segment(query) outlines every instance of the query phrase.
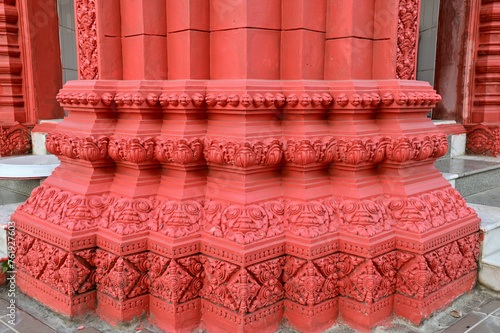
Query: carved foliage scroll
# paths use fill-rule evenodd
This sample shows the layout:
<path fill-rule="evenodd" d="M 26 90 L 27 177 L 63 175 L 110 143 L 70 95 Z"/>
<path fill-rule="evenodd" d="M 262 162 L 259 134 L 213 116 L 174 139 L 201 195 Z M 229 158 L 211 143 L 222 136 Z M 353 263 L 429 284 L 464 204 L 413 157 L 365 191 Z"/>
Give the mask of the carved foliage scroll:
<path fill-rule="evenodd" d="M 78 39 L 79 67 L 80 79 L 89 80 L 95 80 L 99 78 L 98 65 L 97 35 L 96 22 L 96 0 L 77 0 L 75 4 L 76 8 L 76 22 L 78 33 L 77 37 Z"/>
<path fill-rule="evenodd" d="M 416 74 L 417 46 L 418 40 L 419 14 L 420 0 L 400 0 L 399 5 L 399 14 L 397 42 L 397 58 L 396 73 L 398 79 L 409 80 L 416 80 Z"/>

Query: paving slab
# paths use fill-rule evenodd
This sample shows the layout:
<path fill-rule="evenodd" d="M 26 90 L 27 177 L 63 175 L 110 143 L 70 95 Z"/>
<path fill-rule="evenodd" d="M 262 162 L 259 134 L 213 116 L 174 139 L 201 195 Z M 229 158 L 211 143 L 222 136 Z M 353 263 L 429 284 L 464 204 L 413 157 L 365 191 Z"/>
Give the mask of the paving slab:
<path fill-rule="evenodd" d="M 467 333 L 496 333 L 500 332 L 500 318 L 498 318 L 490 316 L 476 326 L 470 329 Z"/>
<path fill-rule="evenodd" d="M 472 312 L 468 314 L 463 318 L 450 327 L 443 331 L 443 333 L 463 333 L 465 332 L 477 324 L 482 320 L 486 318 L 487 315 L 477 312 Z"/>

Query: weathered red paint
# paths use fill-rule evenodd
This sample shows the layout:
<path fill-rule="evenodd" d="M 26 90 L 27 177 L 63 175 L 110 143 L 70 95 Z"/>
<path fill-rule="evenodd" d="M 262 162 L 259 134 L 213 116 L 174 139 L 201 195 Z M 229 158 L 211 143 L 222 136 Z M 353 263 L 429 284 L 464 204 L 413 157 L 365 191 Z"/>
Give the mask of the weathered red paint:
<path fill-rule="evenodd" d="M 341 318 L 356 329 L 367 330 L 396 313 L 417 323 L 464 291 L 470 290 L 476 279 L 479 218 L 433 166 L 433 162 L 448 151 L 446 136 L 425 116 L 441 98 L 427 83 L 396 79 L 415 77 L 418 1 L 376 1 L 374 6 L 358 6 L 365 1 L 293 1 L 285 8 L 282 1 L 191 1 L 180 9 L 175 2 L 166 2 L 166 43 L 140 43 L 139 51 L 124 44 L 130 36 L 122 35 L 122 47 L 110 35 L 135 33 L 145 41 L 150 33 L 161 36 L 162 25 L 150 25 L 145 1 L 137 1 L 135 10 L 111 0 L 76 0 L 80 46 L 80 77 L 87 80 L 69 82 L 56 97 L 69 115 L 47 139 L 47 149 L 61 159 L 61 165 L 13 216 L 17 227 L 19 288 L 59 312 L 72 316 L 94 311 L 113 325 L 150 312 L 155 325 L 167 331 L 186 332 L 199 327 L 211 332 L 275 332 L 283 318 L 300 331 L 321 332 Z M 369 45 L 378 45 L 375 52 L 355 54 L 376 48 L 359 48 L 350 32 L 363 30 L 355 20 L 346 35 L 328 39 L 333 7 L 362 8 L 366 17 L 387 17 L 370 32 Z M 344 81 L 329 81 L 336 74 L 331 59 L 341 55 L 348 66 Z M 348 40 L 352 47 L 345 52 L 328 48 L 328 41 Z M 210 45 L 194 46 L 196 32 L 209 33 Z M 123 63 L 113 63 L 110 54 L 122 54 Z M 151 17 L 159 17 L 163 10 L 160 5 Z M 178 80 L 148 80 L 153 76 Z M 162 59 L 160 65 L 147 59 Z M 318 45 L 314 52 L 306 44 Z M 377 36 L 386 36 L 382 44 Z"/>
<path fill-rule="evenodd" d="M 26 154 L 31 151 L 31 145 L 30 128 L 41 119 L 62 118 L 63 110 L 52 97 L 62 86 L 62 73 L 59 46 L 59 38 L 56 1 L 40 2 L 33 2 L 25 0 L 1 0 L 0 5 L 1 44 L 0 67 L 2 74 L 0 81 L 0 156 Z"/>
<path fill-rule="evenodd" d="M 498 13 L 500 13 L 500 5 L 499 1 L 487 0 L 481 2 L 481 5 L 478 19 L 477 38 L 477 52 L 475 66 L 473 106 L 471 110 L 471 114 L 466 127 L 468 131 L 467 140 L 467 153 L 497 156 L 500 152 L 500 136 L 499 132 L 500 124 L 500 113 L 497 108 L 500 101 L 497 92 L 500 86 L 497 78 L 498 74 L 497 58 L 498 40 L 498 31 L 494 28 L 498 21 Z"/>

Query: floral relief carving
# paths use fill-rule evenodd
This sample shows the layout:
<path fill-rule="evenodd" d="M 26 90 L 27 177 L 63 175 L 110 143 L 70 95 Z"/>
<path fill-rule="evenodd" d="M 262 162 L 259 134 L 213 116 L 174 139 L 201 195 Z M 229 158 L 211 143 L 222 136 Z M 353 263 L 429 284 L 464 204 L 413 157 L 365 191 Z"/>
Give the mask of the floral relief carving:
<path fill-rule="evenodd" d="M 368 304 L 375 302 L 387 294 L 389 294 L 389 290 L 384 290 L 384 287 L 387 287 L 387 283 L 383 283 L 384 279 L 377 269 L 372 260 L 367 260 L 366 262 L 359 266 L 356 270 L 352 275 L 351 279 L 356 288 L 357 294 L 354 298 L 360 301 L 364 301 Z"/>
<path fill-rule="evenodd" d="M 335 142 L 330 139 L 324 138 L 325 139 L 308 140 L 310 139 L 300 140 L 295 140 L 289 139 L 287 142 L 285 154 L 285 159 L 290 162 L 300 165 L 306 165 L 315 163 L 324 164 L 332 163 L 338 154 Z"/>
<path fill-rule="evenodd" d="M 108 143 L 109 139 L 106 137 L 102 137 L 96 138 L 92 136 L 88 137 L 83 137 L 71 136 L 60 133 L 51 133 L 46 140 L 46 145 L 47 151 L 55 155 L 62 155 L 72 159 L 81 159 L 89 161 L 94 161 L 108 157 Z"/>
<path fill-rule="evenodd" d="M 144 267 L 144 272 L 147 268 L 148 273 L 145 277 L 145 285 L 144 290 L 149 291 L 153 296 L 161 298 L 175 304 L 181 303 L 198 297 L 203 284 L 203 268 L 199 255 L 173 260 L 151 253 L 143 253 L 141 258 L 134 258 L 137 256 L 131 256 L 135 259 L 126 258 L 129 260 Z"/>
<path fill-rule="evenodd" d="M 77 293 L 81 293 L 92 287 L 92 284 L 83 285 L 90 273 L 90 269 L 83 264 L 82 260 L 77 257 L 73 253 L 69 253 L 66 257 L 65 262 L 59 267 L 56 266 L 58 265 L 57 258 L 54 262 L 52 254 L 50 257 L 52 259 L 47 266 L 43 276 L 41 276 L 41 280 L 49 284 L 55 283 L 57 289 L 70 296 L 71 296 Z"/>
<path fill-rule="evenodd" d="M 75 5 L 78 46 L 80 79 L 87 80 L 95 80 L 99 79 L 98 61 L 97 38 L 96 17 L 96 4 L 95 0 L 76 0 Z"/>
<path fill-rule="evenodd" d="M 398 273 L 397 291 L 409 296 L 414 296 L 419 299 L 422 299 L 433 291 L 437 289 L 437 279 L 428 264 L 424 256 L 419 255 L 406 264 Z"/>
<path fill-rule="evenodd" d="M 154 147 L 155 143 L 154 138 L 127 138 L 111 137 L 109 141 L 108 151 L 109 155 L 113 160 L 118 161 L 125 161 L 135 163 L 141 163 L 147 161 L 152 160 L 154 156 Z"/>
<path fill-rule="evenodd" d="M 239 267 L 233 264 L 212 258 L 203 256 L 202 261 L 205 276 L 203 284 L 203 288 L 200 293 L 200 296 L 217 304 L 220 304 L 232 309 L 235 309 L 234 301 L 227 286 L 227 282 L 232 275 L 237 271 Z"/>
<path fill-rule="evenodd" d="M 448 149 L 448 144 L 444 133 L 439 135 L 416 137 L 401 137 L 393 139 L 389 137 L 379 137 L 359 139 L 333 138 L 326 138 L 310 140 L 298 140 L 288 139 L 285 154 L 285 159 L 289 162 L 301 165 L 315 164 L 344 163 L 354 165 L 365 163 L 379 163 L 387 159 L 388 160 L 398 162 L 404 162 L 412 160 L 421 161 L 433 157 L 437 158 L 445 155 Z"/>
<path fill-rule="evenodd" d="M 184 139 L 169 139 L 162 137 L 157 137 L 155 140 L 155 158 L 162 163 L 174 163 L 183 165 L 186 164 L 199 162 L 203 156 L 203 142 L 199 139 L 195 139 L 191 141 Z"/>
<path fill-rule="evenodd" d="M 396 69 L 397 79 L 408 80 L 416 80 L 416 54 L 418 39 L 418 21 L 420 4 L 420 0 L 399 0 L 399 15 L 397 41 L 397 60 Z"/>
<path fill-rule="evenodd" d="M 400 162 L 398 163 L 406 162 L 411 160 L 422 161 L 432 157 L 438 158 L 444 156 L 448 149 L 448 145 L 445 134 L 440 135 L 417 137 L 401 137 L 397 139 L 393 139 L 387 146 L 387 159 L 391 161 Z"/>
<path fill-rule="evenodd" d="M 248 272 L 245 268 L 241 268 L 238 272 L 234 273 L 232 277 L 228 280 L 227 286 L 232 298 L 233 302 L 229 303 L 230 308 L 243 314 L 249 312 L 250 306 L 252 302 L 257 295 L 260 289 L 260 285 L 256 281 Z"/>
<path fill-rule="evenodd" d="M 322 287 L 326 279 L 321 274 L 318 269 L 313 263 L 309 261 L 305 264 L 290 278 L 285 283 L 286 297 L 295 301 L 301 304 L 311 306 L 319 303 L 324 300 L 325 294 L 320 291 L 322 291 Z"/>
<path fill-rule="evenodd" d="M 275 139 L 271 139 L 264 142 L 233 142 L 220 139 L 207 139 L 205 145 L 204 154 L 205 160 L 209 163 L 224 165 L 232 165 L 237 167 L 246 168 L 259 165 L 264 166 L 270 166 L 279 164 L 282 158 L 283 152 L 282 146 L 279 140 Z"/>
<path fill-rule="evenodd" d="M 181 300 L 183 295 L 190 285 L 194 277 L 188 273 L 186 269 L 175 260 L 171 260 L 168 266 L 162 275 L 154 280 L 151 285 L 151 294 L 166 300 L 174 304 L 178 304 Z"/>
<path fill-rule="evenodd" d="M 98 290 L 122 301 L 130 297 L 129 295 L 134 288 L 141 275 L 133 265 L 122 257 L 119 257 L 98 249 L 96 252 L 96 257 L 94 260 L 97 266 L 96 271 L 97 271 L 96 280 L 97 288 Z"/>
<path fill-rule="evenodd" d="M 206 273 L 202 291 L 200 295 L 216 303 L 243 314 L 255 311 L 278 302 L 284 297 L 285 290 L 281 281 L 281 277 L 285 261 L 284 257 L 273 259 L 245 268 L 234 265 L 208 257 L 202 257 L 205 273 Z"/>
<path fill-rule="evenodd" d="M 138 254 L 128 256 L 123 259 L 132 264 L 136 270 L 140 275 L 132 290 L 129 293 L 128 297 L 132 298 L 140 295 L 147 294 L 150 290 L 152 275 L 148 274 L 151 266 L 151 262 L 154 255 L 150 253 L 143 252 Z"/>
<path fill-rule="evenodd" d="M 284 256 L 276 259 L 271 260 L 248 267 L 248 271 L 252 273 L 256 280 L 260 284 L 260 288 L 254 300 L 249 308 L 249 312 L 252 312 L 275 303 L 284 298 L 284 288 L 281 282 L 281 278 L 285 261 Z"/>
<path fill-rule="evenodd" d="M 13 126 L 6 129 L 0 126 L 0 156 L 16 155 L 20 155 L 29 154 L 32 148 L 31 137 L 31 131 L 26 127 L 18 124 Z"/>
<path fill-rule="evenodd" d="M 338 149 L 338 155 L 335 159 L 335 162 L 341 162 L 355 165 L 363 163 L 379 163 L 383 161 L 386 155 L 386 146 L 388 145 L 389 139 L 384 137 L 375 137 L 377 138 L 357 139 L 338 139 L 337 143 Z"/>
<path fill-rule="evenodd" d="M 16 259 L 18 268 L 26 273 L 69 296 L 82 293 L 94 288 L 122 302 L 137 296 L 149 293 L 173 304 L 180 304 L 201 297 L 244 315 L 274 304 L 285 297 L 302 305 L 312 306 L 341 295 L 370 305 L 396 292 L 420 299 L 476 269 L 479 252 L 479 235 L 475 233 L 445 245 L 423 255 L 394 251 L 369 259 L 343 253 L 336 253 L 317 259 L 309 260 L 288 256 L 271 259 L 245 268 L 217 259 L 202 255 L 197 255 L 175 259 L 166 258 L 150 252 L 144 252 L 123 257 L 98 249 L 89 249 L 73 253 L 62 250 L 20 231 L 17 235 Z"/>
<path fill-rule="evenodd" d="M 397 282 L 397 291 L 410 296 L 414 296 L 421 299 L 445 285 L 469 273 L 477 268 L 477 262 L 479 254 L 479 235 L 475 233 L 448 244 L 426 254 L 416 256 L 402 265 L 398 271 Z"/>
<path fill-rule="evenodd" d="M 82 259 L 73 253 L 65 251 L 21 232 L 16 232 L 16 240 L 18 245 L 16 248 L 16 264 L 17 268 L 35 278 L 58 290 L 64 294 L 71 296 L 82 293 L 93 288 L 93 284 L 91 280 L 91 267 Z"/>

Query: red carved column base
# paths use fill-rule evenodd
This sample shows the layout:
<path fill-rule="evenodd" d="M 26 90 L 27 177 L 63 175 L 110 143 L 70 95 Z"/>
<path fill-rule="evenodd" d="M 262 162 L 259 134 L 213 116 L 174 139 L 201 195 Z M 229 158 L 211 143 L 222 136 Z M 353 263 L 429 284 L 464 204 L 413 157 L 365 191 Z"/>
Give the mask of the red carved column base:
<path fill-rule="evenodd" d="M 24 214 L 19 214 L 16 226 L 16 262 L 17 274 L 16 282 L 23 292 L 45 304 L 50 308 L 62 314 L 69 316 L 83 316 L 96 309 L 96 295 L 94 278 L 95 272 L 91 257 L 94 250 L 89 248 L 95 247 L 95 236 L 87 231 L 79 232 L 69 232 L 65 229 L 54 227 L 49 229 L 44 221 L 25 223 Z"/>
<path fill-rule="evenodd" d="M 443 240 L 435 237 L 430 243 L 420 243 L 422 248 L 432 248 L 424 253 L 394 250 L 368 258 L 336 251 L 336 246 L 330 247 L 334 253 L 317 256 L 328 251 L 325 247 L 312 246 L 311 256 L 307 256 L 305 250 L 292 245 L 287 248 L 310 259 L 287 255 L 244 267 L 204 255 L 189 255 L 171 259 L 158 255 L 151 250 L 129 255 L 123 252 L 121 256 L 96 248 L 68 252 L 54 245 L 67 246 L 62 238 L 46 232 L 42 224 L 26 232 L 18 231 L 18 285 L 23 292 L 67 316 L 79 316 L 94 311 L 113 326 L 149 314 L 154 324 L 167 331 L 186 332 L 201 326 L 209 332 L 274 332 L 285 318 L 290 326 L 300 331 L 321 332 L 334 325 L 339 317 L 353 328 L 365 331 L 389 319 L 392 313 L 406 318 L 418 324 L 437 310 L 474 286 L 477 274 L 478 234 L 473 233 L 436 247 Z M 99 239 L 97 244 L 128 250 L 131 243 L 112 244 L 109 240 Z M 186 247 L 173 247 L 159 251 L 177 253 L 185 251 Z M 73 247 L 91 243 L 80 237 L 80 241 L 70 242 Z M 211 252 L 234 258 L 230 253 L 215 249 Z M 202 249 L 212 248 L 210 243 L 202 241 Z M 397 241 L 398 246 L 409 247 L 405 242 Z M 257 257 L 272 250 L 257 251 Z M 200 244 L 192 243 L 193 249 L 198 249 Z M 419 247 L 418 242 L 413 242 L 412 247 Z"/>
<path fill-rule="evenodd" d="M 289 325 L 301 332 L 322 332 L 330 328 L 335 323 L 339 313 L 339 298 L 334 298 L 316 305 L 310 306 L 299 304 L 293 301 L 285 300 L 285 310 L 284 318 L 288 320 Z"/>
<path fill-rule="evenodd" d="M 418 325 L 425 319 L 427 318 L 434 312 L 445 306 L 449 305 L 453 300 L 462 294 L 471 290 L 476 283 L 477 277 L 477 271 L 473 271 L 449 284 L 443 288 L 422 299 L 418 299 L 397 293 L 394 296 L 394 314 L 405 318 Z"/>
<path fill-rule="evenodd" d="M 276 332 L 279 328 L 281 320 L 283 316 L 284 305 L 282 301 L 268 307 L 259 310 L 250 314 L 238 314 L 224 307 L 218 305 L 203 299 L 201 300 L 202 322 L 202 328 L 209 332 L 219 333 L 234 332 L 242 333 L 247 332 L 258 332 L 271 333 Z"/>
<path fill-rule="evenodd" d="M 196 299 L 180 304 L 174 305 L 160 298 L 150 296 L 150 311 L 151 319 L 154 325 L 167 332 L 190 332 L 199 327 L 202 307 L 200 298 Z"/>
<path fill-rule="evenodd" d="M 348 323 L 352 328 L 364 331 L 368 331 L 373 327 L 381 323 L 385 320 L 390 319 L 394 306 L 394 300 L 393 296 L 389 296 L 378 301 L 372 304 L 367 304 L 344 297 L 340 298 L 340 311 L 342 314 L 342 319 Z"/>
<path fill-rule="evenodd" d="M 96 303 L 97 299 L 95 290 L 79 295 L 71 297 L 62 293 L 19 270 L 16 274 L 16 283 L 22 292 L 44 304 L 51 309 L 65 316 L 74 317 L 84 316 L 94 311 L 96 307 Z"/>
<path fill-rule="evenodd" d="M 500 124 L 491 124 L 481 123 L 483 124 L 471 125 L 467 125 L 463 126 L 467 129 L 467 144 L 466 146 L 468 154 L 477 155 L 485 155 L 497 157 L 500 152 Z"/>
<path fill-rule="evenodd" d="M 260 82 L 227 83 L 132 81 L 78 82 L 69 84 L 57 97 L 69 114 L 47 141 L 47 149 L 61 158 L 61 165 L 12 217 L 17 222 L 19 247 L 16 258 L 20 272 L 38 283 L 42 290 L 50 289 L 73 302 L 50 304 L 55 310 L 71 316 L 83 313 L 76 301 L 88 293 L 96 295 L 88 307 L 114 326 L 151 313 L 153 323 L 166 331 L 185 332 L 201 327 L 210 332 L 275 332 L 283 319 L 299 331 L 320 332 L 335 324 L 338 317 L 359 330 L 367 330 L 389 318 L 397 310 L 396 297 L 402 295 L 428 310 L 402 314 L 420 320 L 440 303 L 426 300 L 477 269 L 479 218 L 432 164 L 447 151 L 446 137 L 425 116 L 440 98 L 428 85 L 416 82 L 358 81 L 346 87 L 346 83 Z M 31 296 L 47 303 L 51 300 L 22 283 L 21 290 L 31 290 Z"/>
<path fill-rule="evenodd" d="M 29 128 L 18 123 L 13 124 L 0 124 L 0 156 L 23 155 L 31 153 L 32 146 L 31 139 L 31 132 Z"/>
<path fill-rule="evenodd" d="M 118 300 L 104 293 L 97 291 L 97 299 L 98 305 L 96 313 L 99 317 L 105 318 L 108 323 L 114 326 L 129 322 L 135 318 L 145 315 L 149 312 L 149 295 L 144 295 L 123 301 Z"/>

